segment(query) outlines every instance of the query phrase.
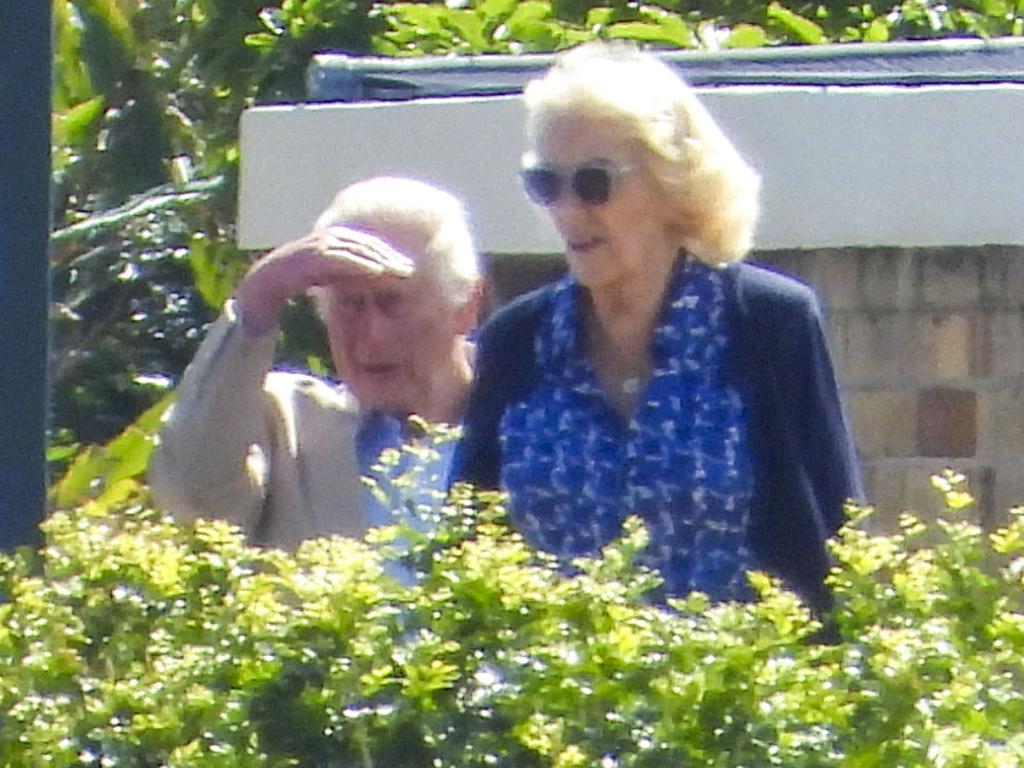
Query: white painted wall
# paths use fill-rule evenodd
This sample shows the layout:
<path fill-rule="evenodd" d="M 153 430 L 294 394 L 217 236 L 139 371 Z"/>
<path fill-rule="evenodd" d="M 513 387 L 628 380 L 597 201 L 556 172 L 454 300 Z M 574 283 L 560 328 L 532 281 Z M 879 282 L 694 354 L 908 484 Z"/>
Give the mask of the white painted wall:
<path fill-rule="evenodd" d="M 762 248 L 1024 244 L 1024 85 L 889 87 L 730 87 L 702 91 L 704 102 L 764 178 L 763 212 L 756 245 Z M 491 253 L 558 252 L 560 243 L 542 211 L 530 205 L 519 189 L 517 170 L 523 146 L 523 109 L 519 97 L 435 99 L 396 103 L 318 104 L 254 108 L 243 114 L 239 238 L 242 247 L 267 248 L 303 233 L 339 186 L 367 176 L 385 173 L 414 176 L 439 184 L 463 198 L 471 211 L 481 251 Z"/>

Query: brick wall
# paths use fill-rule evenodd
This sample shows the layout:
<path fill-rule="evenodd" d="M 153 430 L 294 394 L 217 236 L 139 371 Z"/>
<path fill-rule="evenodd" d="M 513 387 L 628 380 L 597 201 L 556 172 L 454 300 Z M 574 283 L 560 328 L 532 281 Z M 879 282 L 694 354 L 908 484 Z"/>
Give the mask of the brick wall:
<path fill-rule="evenodd" d="M 988 527 L 1002 519 L 1010 506 L 1024 504 L 1024 247 L 993 246 L 965 248 L 860 248 L 760 252 L 755 259 L 777 266 L 815 286 L 828 316 L 833 356 L 860 452 L 869 500 L 879 509 L 873 525 L 890 530 L 902 509 L 912 509 L 930 518 L 939 508 L 938 495 L 930 487 L 929 476 L 947 466 L 965 472 L 976 500 L 975 518 Z M 506 256 L 492 260 L 495 305 L 561 272 L 560 260 L 534 256 Z"/>
<path fill-rule="evenodd" d="M 937 494 L 930 488 L 929 475 L 947 466 L 963 471 L 977 500 L 976 519 L 987 527 L 1002 520 L 1008 507 L 1024 503 L 1024 248 L 991 246 L 970 248 L 850 249 L 764 252 L 758 257 L 802 278 L 816 287 L 828 314 L 833 356 L 860 452 L 869 499 L 878 507 L 877 526 L 891 529 L 900 510 L 910 508 L 929 516 L 939 508 Z"/>

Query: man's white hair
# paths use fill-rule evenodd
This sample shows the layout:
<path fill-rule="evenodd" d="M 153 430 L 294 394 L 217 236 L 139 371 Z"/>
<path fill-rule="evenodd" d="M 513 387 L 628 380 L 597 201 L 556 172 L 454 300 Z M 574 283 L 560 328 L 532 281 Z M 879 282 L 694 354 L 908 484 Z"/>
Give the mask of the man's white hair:
<path fill-rule="evenodd" d="M 417 262 L 417 268 L 437 285 L 453 306 L 461 306 L 470 300 L 480 280 L 480 268 L 467 213 L 462 203 L 455 196 L 428 183 L 408 178 L 381 176 L 356 182 L 341 189 L 316 220 L 315 227 L 319 229 L 334 225 L 342 225 L 387 238 L 385 233 L 399 231 L 424 244 L 421 251 L 407 254 Z"/>

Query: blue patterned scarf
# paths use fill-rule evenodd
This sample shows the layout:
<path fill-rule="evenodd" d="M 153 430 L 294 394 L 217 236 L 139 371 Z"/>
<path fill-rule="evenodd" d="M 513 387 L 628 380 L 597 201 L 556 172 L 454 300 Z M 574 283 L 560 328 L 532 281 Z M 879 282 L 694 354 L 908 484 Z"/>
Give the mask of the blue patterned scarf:
<path fill-rule="evenodd" d="M 679 595 L 700 589 L 716 599 L 744 598 L 751 594 L 744 574 L 753 564 L 746 537 L 753 484 L 745 403 L 740 389 L 728 379 L 727 355 L 731 337 L 727 320 L 724 272 L 692 259 L 678 260 L 651 347 L 654 372 L 628 424 L 608 404 L 596 374 L 581 348 L 581 317 L 584 289 L 569 276 L 556 287 L 552 313 L 542 325 L 534 342 L 542 381 L 528 396 L 505 411 L 500 430 L 503 450 L 502 483 L 510 495 L 512 520 L 533 545 L 566 558 L 595 553 L 619 534 L 625 517 L 637 514 L 647 524 L 651 539 L 642 562 L 661 571 L 665 593 Z"/>

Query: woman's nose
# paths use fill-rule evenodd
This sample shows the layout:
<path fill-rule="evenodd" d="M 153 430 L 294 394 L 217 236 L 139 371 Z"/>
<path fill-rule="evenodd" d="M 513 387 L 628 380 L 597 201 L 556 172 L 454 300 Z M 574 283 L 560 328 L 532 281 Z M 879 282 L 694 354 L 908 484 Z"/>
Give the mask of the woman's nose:
<path fill-rule="evenodd" d="M 568 193 L 562 193 L 548 208 L 549 213 L 556 225 L 560 228 L 565 225 L 576 225 L 586 214 L 586 206 L 580 202 L 574 194 Z"/>

